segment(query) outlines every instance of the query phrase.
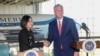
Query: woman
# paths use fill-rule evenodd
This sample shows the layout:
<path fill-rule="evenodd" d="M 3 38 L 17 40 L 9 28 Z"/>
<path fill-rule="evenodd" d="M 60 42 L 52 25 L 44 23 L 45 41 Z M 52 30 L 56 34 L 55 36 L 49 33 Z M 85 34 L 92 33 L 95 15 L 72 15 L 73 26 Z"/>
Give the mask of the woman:
<path fill-rule="evenodd" d="M 32 18 L 31 16 L 25 15 L 22 17 L 21 23 L 21 27 L 22 29 L 19 33 L 19 42 L 20 52 L 22 52 L 33 48 L 34 46 L 34 40 L 33 33 L 31 29 L 33 25 Z"/>
<path fill-rule="evenodd" d="M 20 51 L 19 49 L 20 53 L 24 53 L 24 52 L 33 48 L 35 47 L 33 46 L 37 44 L 34 43 L 34 38 L 33 33 L 31 29 L 32 29 L 33 25 L 32 17 L 28 15 L 24 15 L 22 18 L 21 23 L 21 28 L 22 28 L 20 32 L 19 33 L 19 47 Z M 38 52 L 40 55 L 44 53 Z"/>

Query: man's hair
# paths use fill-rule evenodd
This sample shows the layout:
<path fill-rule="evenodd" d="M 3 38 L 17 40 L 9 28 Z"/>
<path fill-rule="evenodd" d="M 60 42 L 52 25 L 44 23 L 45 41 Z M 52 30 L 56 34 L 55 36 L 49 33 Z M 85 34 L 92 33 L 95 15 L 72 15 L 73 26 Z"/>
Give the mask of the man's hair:
<path fill-rule="evenodd" d="M 24 15 L 21 20 L 20 26 L 22 27 L 20 28 L 26 28 L 26 25 L 30 18 L 32 18 L 32 17 L 28 15 Z"/>
<path fill-rule="evenodd" d="M 62 8 L 63 11 L 63 6 L 60 4 L 56 4 L 54 7 L 54 9 L 59 6 Z"/>

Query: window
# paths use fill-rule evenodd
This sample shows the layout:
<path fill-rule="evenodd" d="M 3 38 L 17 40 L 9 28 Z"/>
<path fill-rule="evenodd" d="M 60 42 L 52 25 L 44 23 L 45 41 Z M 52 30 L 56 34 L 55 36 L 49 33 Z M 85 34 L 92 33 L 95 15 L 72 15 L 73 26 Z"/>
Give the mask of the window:
<path fill-rule="evenodd" d="M 55 0 L 48 0 L 50 1 L 43 2 L 41 5 L 41 13 L 39 14 L 53 14 L 53 8 L 55 4 Z"/>

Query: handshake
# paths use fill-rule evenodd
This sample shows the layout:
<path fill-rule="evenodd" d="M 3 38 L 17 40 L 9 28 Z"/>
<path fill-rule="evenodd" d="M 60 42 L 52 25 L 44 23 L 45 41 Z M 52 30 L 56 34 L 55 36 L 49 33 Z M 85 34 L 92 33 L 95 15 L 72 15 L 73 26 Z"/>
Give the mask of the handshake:
<path fill-rule="evenodd" d="M 50 43 L 49 41 L 45 40 L 43 44 L 44 44 L 45 47 L 49 47 Z"/>
<path fill-rule="evenodd" d="M 18 56 L 27 56 L 24 54 L 26 54 L 30 51 L 31 51 L 34 53 L 34 52 L 33 51 L 35 51 L 36 54 L 37 52 L 37 55 L 35 56 L 44 56 L 44 51 L 42 50 L 36 51 L 34 50 L 32 51 L 32 50 L 28 50 L 24 52 L 20 52 L 19 51 Z M 49 41 L 45 40 L 44 41 L 44 42 L 39 44 L 38 42 L 38 45 L 35 45 L 38 46 L 40 45 L 41 47 L 41 45 L 45 47 L 49 47 L 50 43 Z"/>

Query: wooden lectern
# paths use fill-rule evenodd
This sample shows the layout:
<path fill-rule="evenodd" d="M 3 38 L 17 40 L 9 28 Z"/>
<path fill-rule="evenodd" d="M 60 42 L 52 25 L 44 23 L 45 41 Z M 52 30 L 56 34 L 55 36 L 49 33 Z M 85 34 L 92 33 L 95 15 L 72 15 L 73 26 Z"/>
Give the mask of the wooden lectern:
<path fill-rule="evenodd" d="M 78 42 L 73 42 L 71 43 L 71 47 L 75 48 L 76 49 L 82 49 L 82 45 L 84 41 L 76 41 Z M 96 48 L 100 48 L 100 41 L 95 41 L 96 43 Z"/>

